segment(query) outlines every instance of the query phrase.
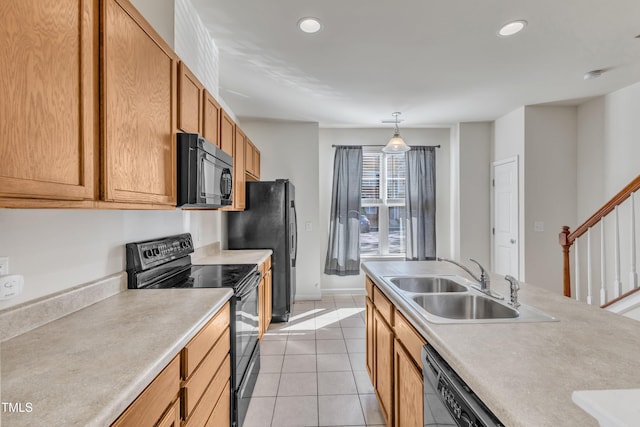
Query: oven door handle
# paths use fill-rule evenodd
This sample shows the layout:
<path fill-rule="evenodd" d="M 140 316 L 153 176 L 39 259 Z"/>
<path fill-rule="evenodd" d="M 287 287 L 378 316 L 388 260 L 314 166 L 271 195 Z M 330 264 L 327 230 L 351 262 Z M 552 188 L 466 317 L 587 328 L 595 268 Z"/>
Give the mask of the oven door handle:
<path fill-rule="evenodd" d="M 244 292 L 240 294 L 236 295 L 236 300 L 241 301 L 248 296 L 258 287 L 260 279 L 260 273 L 259 271 L 254 275 L 256 276 L 252 279 L 250 281 L 247 285 L 242 288 Z"/>

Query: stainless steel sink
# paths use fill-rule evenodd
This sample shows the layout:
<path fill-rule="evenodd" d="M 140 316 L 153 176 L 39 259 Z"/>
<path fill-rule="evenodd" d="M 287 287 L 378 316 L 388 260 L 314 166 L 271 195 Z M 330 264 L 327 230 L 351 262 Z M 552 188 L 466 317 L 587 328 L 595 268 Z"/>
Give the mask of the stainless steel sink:
<path fill-rule="evenodd" d="M 502 304 L 492 299 L 483 296 L 472 294 L 441 294 L 439 295 L 415 295 L 411 297 L 414 302 L 428 312 L 436 316 L 448 319 L 473 320 L 476 319 L 505 319 L 516 318 L 520 315 L 516 309 Z"/>
<path fill-rule="evenodd" d="M 460 292 L 464 292 L 468 291 L 468 288 L 446 277 L 394 277 L 389 279 L 389 281 L 398 288 L 403 291 L 414 293 L 439 293 Z"/>

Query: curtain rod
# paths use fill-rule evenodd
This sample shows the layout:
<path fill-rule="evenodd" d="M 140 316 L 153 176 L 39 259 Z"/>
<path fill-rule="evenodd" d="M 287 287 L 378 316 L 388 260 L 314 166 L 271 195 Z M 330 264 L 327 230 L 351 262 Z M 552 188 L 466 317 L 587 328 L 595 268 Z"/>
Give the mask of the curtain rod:
<path fill-rule="evenodd" d="M 332 145 L 333 148 L 340 147 L 382 147 L 386 146 L 386 144 L 376 145 L 334 145 L 336 144 Z M 434 145 L 436 146 L 423 146 L 426 147 L 430 147 L 439 148 L 442 146 L 438 145 Z M 416 145 L 416 147 L 422 147 L 422 145 Z"/>

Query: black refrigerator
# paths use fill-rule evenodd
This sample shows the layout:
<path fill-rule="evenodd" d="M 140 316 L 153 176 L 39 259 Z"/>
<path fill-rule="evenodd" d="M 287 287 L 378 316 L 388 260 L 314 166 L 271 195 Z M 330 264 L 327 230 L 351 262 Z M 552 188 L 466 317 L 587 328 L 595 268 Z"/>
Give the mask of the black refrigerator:
<path fill-rule="evenodd" d="M 272 322 L 287 322 L 290 316 L 296 291 L 297 224 L 294 186 L 289 180 L 279 179 L 275 181 L 246 182 L 246 203 L 245 210 L 241 212 L 229 212 L 227 219 L 228 249 L 269 249 L 273 250 L 272 261 L 272 293 L 273 297 L 272 306 Z"/>

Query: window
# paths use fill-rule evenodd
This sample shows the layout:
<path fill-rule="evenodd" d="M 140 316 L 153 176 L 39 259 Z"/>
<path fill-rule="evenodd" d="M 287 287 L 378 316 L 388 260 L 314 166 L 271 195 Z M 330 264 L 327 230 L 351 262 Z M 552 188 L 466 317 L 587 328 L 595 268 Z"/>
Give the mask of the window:
<path fill-rule="evenodd" d="M 405 182 L 406 178 L 405 159 L 404 153 L 383 153 L 380 148 L 371 148 L 363 147 L 363 159 L 362 192 L 360 223 L 360 256 L 401 256 L 405 254 Z"/>

